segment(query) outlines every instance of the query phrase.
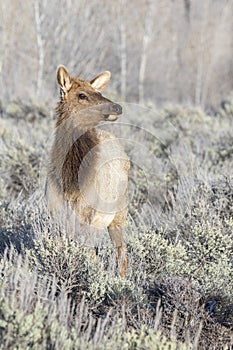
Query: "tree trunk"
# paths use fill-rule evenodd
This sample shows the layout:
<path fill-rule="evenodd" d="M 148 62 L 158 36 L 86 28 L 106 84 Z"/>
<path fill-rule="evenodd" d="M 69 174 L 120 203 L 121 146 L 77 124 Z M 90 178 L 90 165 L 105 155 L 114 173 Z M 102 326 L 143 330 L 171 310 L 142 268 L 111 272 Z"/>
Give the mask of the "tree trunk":
<path fill-rule="evenodd" d="M 142 104 L 144 103 L 144 87 L 146 68 L 147 64 L 148 52 L 148 45 L 151 39 L 153 23 L 153 14 L 154 16 L 153 9 L 154 4 L 153 0 L 147 0 L 147 7 L 146 11 L 144 27 L 144 31 L 142 43 L 142 46 L 141 61 L 139 69 L 139 103 Z"/>
<path fill-rule="evenodd" d="M 34 11 L 36 30 L 37 47 L 38 51 L 38 66 L 37 81 L 36 92 L 37 98 L 39 97 L 41 90 L 43 78 L 44 64 L 44 50 L 42 34 L 41 21 L 40 4 L 40 0 L 34 0 Z"/>

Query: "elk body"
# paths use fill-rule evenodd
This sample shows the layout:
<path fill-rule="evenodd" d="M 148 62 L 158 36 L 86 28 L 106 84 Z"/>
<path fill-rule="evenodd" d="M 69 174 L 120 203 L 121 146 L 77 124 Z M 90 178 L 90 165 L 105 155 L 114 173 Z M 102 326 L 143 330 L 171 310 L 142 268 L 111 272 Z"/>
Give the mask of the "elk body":
<path fill-rule="evenodd" d="M 117 138 L 112 134 L 97 128 L 99 124 L 109 121 L 115 121 L 122 112 L 121 106 L 102 96 L 101 92 L 110 81 L 110 74 L 107 70 L 89 82 L 78 77 L 72 78 L 64 66 L 59 66 L 57 72 L 57 80 L 60 87 L 61 97 L 56 109 L 57 117 L 55 137 L 50 156 L 46 188 L 46 194 L 48 206 L 53 215 L 61 215 L 61 211 L 68 210 L 78 219 L 81 229 L 87 225 L 97 231 L 107 228 L 110 236 L 117 249 L 117 262 L 121 261 L 120 272 L 121 276 L 125 275 L 127 262 L 123 236 L 127 212 L 128 192 L 129 160 Z M 67 221 L 70 215 L 66 215 Z"/>

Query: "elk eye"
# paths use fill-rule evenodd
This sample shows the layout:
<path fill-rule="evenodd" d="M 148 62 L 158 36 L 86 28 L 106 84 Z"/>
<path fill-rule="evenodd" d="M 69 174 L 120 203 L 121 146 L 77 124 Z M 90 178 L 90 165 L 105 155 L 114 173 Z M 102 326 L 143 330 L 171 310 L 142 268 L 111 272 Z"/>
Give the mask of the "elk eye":
<path fill-rule="evenodd" d="M 81 95 L 80 93 L 78 97 L 80 97 L 78 98 L 82 100 L 87 99 L 87 96 L 85 94 L 81 93 Z"/>

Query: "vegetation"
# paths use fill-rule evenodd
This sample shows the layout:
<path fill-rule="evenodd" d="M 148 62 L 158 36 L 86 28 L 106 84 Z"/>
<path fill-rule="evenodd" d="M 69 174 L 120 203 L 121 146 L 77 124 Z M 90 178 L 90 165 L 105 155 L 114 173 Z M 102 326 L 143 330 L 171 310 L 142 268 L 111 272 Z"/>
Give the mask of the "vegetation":
<path fill-rule="evenodd" d="M 232 175 L 233 101 L 227 103 L 210 115 L 197 108 L 174 106 L 169 106 L 160 110 L 151 105 L 147 108 L 126 104 L 120 122 L 102 126 L 118 134 L 131 159 L 130 208 L 126 232 L 129 265 L 127 278 L 121 280 L 115 265 L 114 249 L 105 231 L 98 241 L 98 257 L 93 261 L 93 249 L 84 245 L 80 237 L 73 241 L 64 228 L 58 228 L 56 223 L 49 217 L 43 195 L 48 153 L 52 142 L 51 131 L 55 125 L 47 107 L 18 101 L 2 104 L 2 116 L 0 120 L 0 255 L 0 349 L 164 349 L 230 349 L 233 344 L 232 252 L 233 232 L 233 180 Z"/>

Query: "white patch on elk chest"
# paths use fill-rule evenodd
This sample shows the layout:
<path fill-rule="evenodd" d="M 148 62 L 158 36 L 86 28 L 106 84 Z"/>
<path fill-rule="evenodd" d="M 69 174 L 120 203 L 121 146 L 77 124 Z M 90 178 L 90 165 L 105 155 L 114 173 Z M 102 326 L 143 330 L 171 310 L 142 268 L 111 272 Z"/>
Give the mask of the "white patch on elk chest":
<path fill-rule="evenodd" d="M 101 131 L 100 143 L 92 150 L 87 154 L 81 165 L 79 170 L 80 186 L 80 192 L 82 200 L 84 206 L 92 209 L 92 216 L 90 224 L 98 228 L 107 227 L 112 221 L 116 213 L 124 209 L 127 205 L 127 197 L 126 195 L 128 183 L 128 175 L 129 163 L 128 158 L 118 140 L 108 133 Z M 91 167 L 92 164 L 96 164 L 93 170 Z M 90 167 L 88 172 L 86 167 Z"/>

